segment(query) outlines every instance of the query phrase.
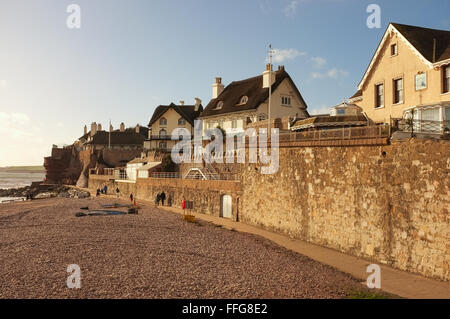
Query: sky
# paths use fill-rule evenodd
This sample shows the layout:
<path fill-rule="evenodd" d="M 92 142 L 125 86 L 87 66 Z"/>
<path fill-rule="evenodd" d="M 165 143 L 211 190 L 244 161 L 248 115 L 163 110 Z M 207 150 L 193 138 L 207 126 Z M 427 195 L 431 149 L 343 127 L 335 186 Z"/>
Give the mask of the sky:
<path fill-rule="evenodd" d="M 210 101 L 214 77 L 222 77 L 224 84 L 258 75 L 264 71 L 269 43 L 275 50 L 274 65 L 284 65 L 305 99 L 310 114 L 327 113 L 329 108 L 352 96 L 389 22 L 394 22 L 450 30 L 450 0 L 370 0 L 230 0 L 224 1 L 206 0 L 0 0 L 0 166 L 25 165 L 42 165 L 44 156 L 50 155 L 52 144 L 71 144 L 83 134 L 83 126 L 95 121 L 107 127 L 110 120 L 116 129 L 122 121 L 128 126 L 147 125 L 154 109 L 159 105 L 183 100 L 193 105 L 195 96 L 201 98 L 204 106 Z M 381 28 L 367 28 L 367 6 L 373 2 L 381 8 Z M 70 4 L 77 4 L 81 11 L 79 28 L 68 28 L 67 20 L 71 13 L 66 10 Z"/>

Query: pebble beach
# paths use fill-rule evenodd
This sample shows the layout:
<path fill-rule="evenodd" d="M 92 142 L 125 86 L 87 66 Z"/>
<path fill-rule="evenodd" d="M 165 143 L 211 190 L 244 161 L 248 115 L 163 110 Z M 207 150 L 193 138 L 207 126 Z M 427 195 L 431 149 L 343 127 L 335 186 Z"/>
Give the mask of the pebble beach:
<path fill-rule="evenodd" d="M 97 216 L 74 217 L 81 207 L 96 209 L 115 201 L 104 198 L 74 199 L 70 198 L 53 198 L 20 203 L 0 204 L 0 298 L 345 298 L 351 291 L 364 289 L 360 283 L 349 275 L 276 245 L 270 241 L 253 235 L 227 230 L 203 221 L 192 223 L 185 222 L 180 215 L 144 205 L 137 215 Z M 80 265 L 81 273 L 81 289 L 71 289 L 67 288 L 67 267 L 72 264 Z"/>

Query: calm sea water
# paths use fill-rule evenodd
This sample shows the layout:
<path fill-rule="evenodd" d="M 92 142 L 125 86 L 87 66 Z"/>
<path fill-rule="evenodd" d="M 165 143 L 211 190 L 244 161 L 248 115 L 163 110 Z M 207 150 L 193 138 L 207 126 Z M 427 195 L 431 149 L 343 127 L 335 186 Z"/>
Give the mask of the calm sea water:
<path fill-rule="evenodd" d="M 20 173 L 4 172 L 0 172 L 0 189 L 5 189 L 18 188 L 28 186 L 30 186 L 32 182 L 42 181 L 45 177 L 45 173 Z M 0 204 L 4 200 L 12 199 L 13 198 L 0 197 Z"/>

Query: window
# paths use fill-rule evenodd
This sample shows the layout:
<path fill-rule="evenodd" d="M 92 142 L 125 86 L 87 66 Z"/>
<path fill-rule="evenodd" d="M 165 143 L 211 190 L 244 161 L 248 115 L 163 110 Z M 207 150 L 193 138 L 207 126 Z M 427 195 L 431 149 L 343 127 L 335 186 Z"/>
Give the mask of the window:
<path fill-rule="evenodd" d="M 167 119 L 163 117 L 163 118 L 160 119 L 159 124 L 162 125 L 167 125 Z"/>
<path fill-rule="evenodd" d="M 162 149 L 167 149 L 167 143 L 165 142 L 160 142 L 159 144 L 159 148 Z"/>
<path fill-rule="evenodd" d="M 422 90 L 427 88 L 427 74 L 425 73 L 420 73 L 415 76 L 415 88 L 417 91 Z"/>
<path fill-rule="evenodd" d="M 345 115 L 345 109 L 337 109 L 336 114 L 339 115 Z"/>
<path fill-rule="evenodd" d="M 186 120 L 183 118 L 179 118 L 178 123 L 178 125 L 182 126 L 186 125 Z"/>
<path fill-rule="evenodd" d="M 443 67 L 443 93 L 449 93 L 450 91 L 450 65 L 446 65 L 448 66 Z"/>
<path fill-rule="evenodd" d="M 263 121 L 267 119 L 266 114 L 262 113 L 258 115 L 258 121 Z"/>
<path fill-rule="evenodd" d="M 396 79 L 393 81 L 394 95 L 393 103 L 396 104 L 403 103 L 403 80 L 401 77 L 400 79 Z"/>
<path fill-rule="evenodd" d="M 290 106 L 291 104 L 291 98 L 288 96 L 282 96 L 281 99 L 281 104 L 286 106 Z"/>
<path fill-rule="evenodd" d="M 232 128 L 235 129 L 237 128 L 237 121 L 238 120 L 234 119 L 232 121 Z"/>
<path fill-rule="evenodd" d="M 238 105 L 243 105 L 247 104 L 248 100 L 248 97 L 246 96 L 242 96 Z"/>
<path fill-rule="evenodd" d="M 379 85 L 375 85 L 375 108 L 379 108 L 384 106 L 384 84 L 377 84 Z"/>
<path fill-rule="evenodd" d="M 165 137 L 167 134 L 166 130 L 162 129 L 159 131 L 159 136 L 161 137 Z"/>
<path fill-rule="evenodd" d="M 223 105 L 223 101 L 219 101 L 214 109 L 217 110 L 218 110 L 222 109 Z"/>
<path fill-rule="evenodd" d="M 396 56 L 398 53 L 398 49 L 397 44 L 392 44 L 391 47 L 391 56 Z"/>

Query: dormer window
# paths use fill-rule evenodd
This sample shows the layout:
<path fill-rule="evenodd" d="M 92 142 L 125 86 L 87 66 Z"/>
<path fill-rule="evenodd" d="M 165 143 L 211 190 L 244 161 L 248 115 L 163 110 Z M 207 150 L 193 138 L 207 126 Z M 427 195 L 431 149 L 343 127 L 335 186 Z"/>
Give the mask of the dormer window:
<path fill-rule="evenodd" d="M 247 104 L 248 100 L 248 96 L 242 96 L 240 100 L 238 105 L 243 105 Z"/>
<path fill-rule="evenodd" d="M 222 109 L 223 105 L 223 101 L 219 101 L 216 106 L 214 110 L 218 110 Z"/>
<path fill-rule="evenodd" d="M 167 119 L 163 117 L 163 118 L 160 119 L 159 124 L 162 125 L 167 125 Z"/>

